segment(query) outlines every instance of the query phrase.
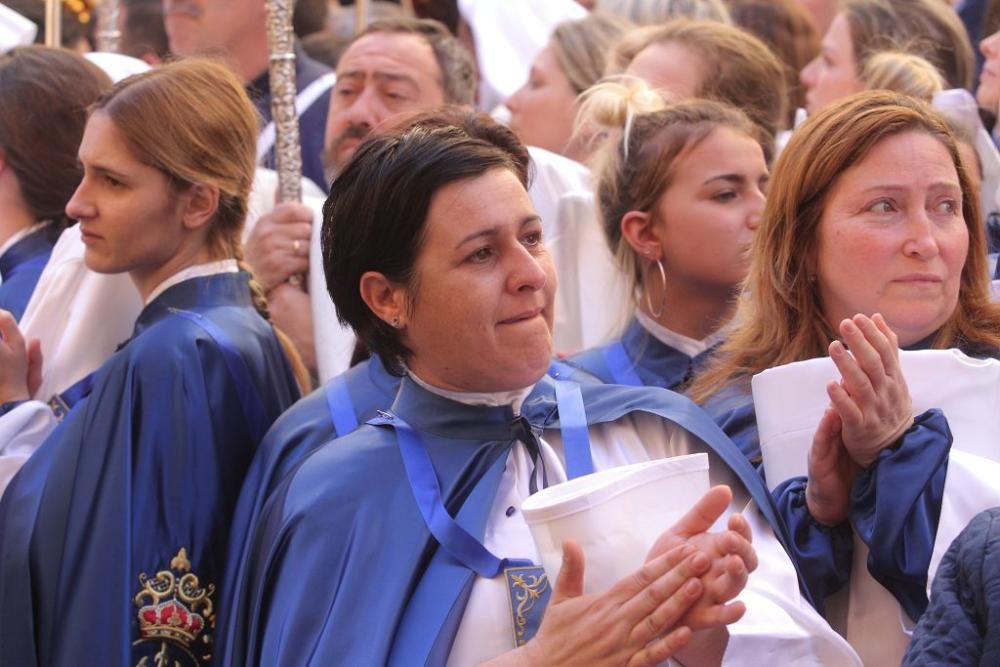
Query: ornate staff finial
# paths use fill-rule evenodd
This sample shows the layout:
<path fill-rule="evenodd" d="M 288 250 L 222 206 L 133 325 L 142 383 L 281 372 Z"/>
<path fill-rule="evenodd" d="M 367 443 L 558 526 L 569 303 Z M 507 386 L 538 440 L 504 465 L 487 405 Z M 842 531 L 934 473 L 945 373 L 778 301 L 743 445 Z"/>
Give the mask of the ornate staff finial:
<path fill-rule="evenodd" d="M 61 0 L 45 0 L 45 37 L 44 42 L 46 46 L 53 48 L 59 48 L 61 45 L 61 28 L 62 6 Z"/>
<path fill-rule="evenodd" d="M 269 54 L 269 74 L 271 98 L 271 113 L 275 128 L 274 150 L 278 180 L 278 200 L 282 202 L 291 201 L 301 201 L 301 176 L 302 166 L 298 119 L 295 108 L 296 88 L 295 54 L 293 47 L 294 35 L 292 27 L 293 0 L 266 0 Z"/>
<path fill-rule="evenodd" d="M 120 0 L 101 0 L 98 7 L 98 29 L 96 37 L 97 41 L 97 50 L 103 52 L 120 53 L 122 34 L 118 28 L 120 12 Z"/>

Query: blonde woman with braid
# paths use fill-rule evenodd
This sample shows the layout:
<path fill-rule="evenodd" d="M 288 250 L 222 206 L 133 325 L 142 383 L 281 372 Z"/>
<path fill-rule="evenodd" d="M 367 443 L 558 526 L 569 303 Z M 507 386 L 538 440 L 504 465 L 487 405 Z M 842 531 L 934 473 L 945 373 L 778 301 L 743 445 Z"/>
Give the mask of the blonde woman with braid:
<path fill-rule="evenodd" d="M 145 303 L 131 338 L 90 379 L 89 393 L 59 423 L 48 405 L 26 399 L 38 369 L 28 362 L 22 337 L 9 314 L 0 312 L 0 410 L 31 423 L 34 430 L 19 435 L 44 440 L 7 488 L 0 504 L 0 650 L 5 665 L 194 664 L 211 656 L 217 585 L 222 581 L 230 518 L 250 459 L 269 424 L 300 395 L 288 350 L 267 320 L 266 308 L 249 274 L 241 270 L 240 237 L 254 170 L 256 117 L 240 82 L 220 64 L 191 60 L 172 64 L 119 82 L 93 106 L 78 153 L 84 177 L 67 206 L 67 216 L 79 220 L 88 268 L 99 273 L 128 273 Z"/>
<path fill-rule="evenodd" d="M 631 288 L 635 304 L 633 317 L 620 338 L 575 356 L 569 362 L 612 384 L 661 386 L 673 390 L 686 383 L 723 334 L 735 308 L 735 299 L 749 266 L 749 250 L 754 230 L 764 207 L 768 171 L 762 146 L 762 132 L 740 110 L 709 100 L 694 100 L 668 105 L 638 78 L 600 84 L 589 92 L 581 110 L 581 120 L 605 130 L 610 138 L 602 149 L 597 175 L 597 208 L 609 247 Z"/>

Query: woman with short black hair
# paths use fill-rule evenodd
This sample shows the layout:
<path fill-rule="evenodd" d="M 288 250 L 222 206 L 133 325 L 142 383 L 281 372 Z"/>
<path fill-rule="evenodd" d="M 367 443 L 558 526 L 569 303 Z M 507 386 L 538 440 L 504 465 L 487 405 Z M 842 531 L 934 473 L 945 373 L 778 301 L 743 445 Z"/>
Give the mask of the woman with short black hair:
<path fill-rule="evenodd" d="M 818 662 L 852 660 L 850 652 L 799 596 L 795 574 L 769 525 L 770 503 L 753 468 L 688 399 L 662 389 L 580 385 L 548 378 L 555 279 L 538 218 L 525 191 L 525 152 L 510 132 L 485 116 L 452 111 L 427 115 L 366 141 L 333 186 L 325 210 L 323 245 L 326 274 L 339 314 L 396 373 L 404 373 L 394 403 L 367 425 L 314 451 L 289 474 L 266 502 L 240 558 L 240 578 L 230 589 L 222 664 L 523 664 L 654 665 L 673 655 L 688 665 L 744 659 L 762 649 L 781 656 L 813 655 Z M 551 587 L 537 563 L 539 555 L 520 510 L 522 500 L 547 485 L 614 466 L 696 452 L 708 454 L 712 482 L 728 484 L 733 490 L 712 489 L 689 516 L 656 538 L 639 580 L 626 578 L 607 591 L 582 596 L 583 554 L 572 542 L 565 545 L 562 571 Z M 530 610 L 516 602 L 528 574 L 535 579 Z M 762 504 L 744 516 L 733 513 L 753 497 Z M 729 528 L 723 535 L 707 532 L 718 516 Z M 781 595 L 758 595 L 754 589 L 765 582 Z M 741 590 L 747 606 L 730 601 Z M 746 612 L 750 625 L 732 624 Z M 764 575 L 750 576 L 760 560 Z M 684 544 L 697 552 L 685 557 Z"/>

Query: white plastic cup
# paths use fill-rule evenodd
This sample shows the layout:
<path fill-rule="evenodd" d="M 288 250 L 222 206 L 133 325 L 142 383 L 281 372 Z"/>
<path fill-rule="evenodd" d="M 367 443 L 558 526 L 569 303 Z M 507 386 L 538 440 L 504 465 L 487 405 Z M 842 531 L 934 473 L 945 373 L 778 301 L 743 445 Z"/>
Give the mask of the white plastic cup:
<path fill-rule="evenodd" d="M 690 509 L 710 489 L 708 456 L 700 453 L 617 467 L 581 477 L 545 489 L 524 500 L 521 509 L 535 541 L 544 568 L 553 586 L 561 566 L 563 541 L 570 539 L 580 544 L 585 556 L 584 592 L 588 593 L 605 591 L 625 576 L 639 568 L 656 539 Z"/>

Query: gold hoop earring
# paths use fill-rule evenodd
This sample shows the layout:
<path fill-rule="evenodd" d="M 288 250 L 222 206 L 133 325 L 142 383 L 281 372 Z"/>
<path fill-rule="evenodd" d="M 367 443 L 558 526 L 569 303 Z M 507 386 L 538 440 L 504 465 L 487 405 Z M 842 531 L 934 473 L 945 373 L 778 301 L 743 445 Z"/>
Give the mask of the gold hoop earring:
<path fill-rule="evenodd" d="M 666 304 L 667 290 L 667 280 L 662 262 L 658 257 L 655 262 L 661 278 L 662 290 L 662 295 L 658 311 L 653 308 L 648 288 L 644 289 L 644 293 L 647 307 L 652 317 L 659 318 L 662 314 Z M 649 269 L 654 265 L 652 260 L 646 270 L 646 274 L 644 277 L 644 284 L 648 282 L 648 275 Z"/>

